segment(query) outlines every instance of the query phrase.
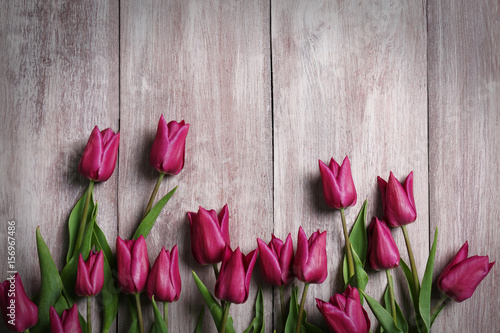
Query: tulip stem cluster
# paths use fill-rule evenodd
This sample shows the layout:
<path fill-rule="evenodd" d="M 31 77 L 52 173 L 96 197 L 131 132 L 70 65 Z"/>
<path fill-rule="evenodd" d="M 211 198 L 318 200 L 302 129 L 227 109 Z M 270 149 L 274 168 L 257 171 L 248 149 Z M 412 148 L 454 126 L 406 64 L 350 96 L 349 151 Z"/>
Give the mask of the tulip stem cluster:
<path fill-rule="evenodd" d="M 230 302 L 226 302 L 224 305 L 224 309 L 222 321 L 220 333 L 225 333 L 226 325 L 228 317 L 229 311 L 229 309 L 231 304 Z"/>
<path fill-rule="evenodd" d="M 144 214 L 142 219 L 144 219 L 148 214 L 151 210 L 157 194 L 158 190 L 165 175 L 165 174 L 160 172 L 157 182 L 153 191 L 150 198 L 148 203 Z"/>
<path fill-rule="evenodd" d="M 91 333 L 92 331 L 92 327 L 91 320 L 92 316 L 91 305 L 91 297 L 87 297 L 87 333 Z"/>
<path fill-rule="evenodd" d="M 140 293 L 135 293 L 134 296 L 135 296 L 137 311 L 137 315 L 138 319 L 139 329 L 140 333 L 144 333 L 144 327 L 142 313 L 140 298 Z"/>
<path fill-rule="evenodd" d="M 397 318 L 395 300 L 395 296 L 393 283 L 390 271 L 389 269 L 386 270 L 386 274 L 388 282 L 390 298 L 391 306 L 391 313 L 395 323 L 396 323 L 397 326 Z"/>
<path fill-rule="evenodd" d="M 86 195 L 85 203 L 79 230 L 77 236 L 73 253 L 74 257 L 78 252 L 82 243 L 85 230 L 87 217 L 89 208 L 90 200 L 91 196 L 92 196 L 94 184 L 94 180 L 90 180 L 88 188 Z"/>
<path fill-rule="evenodd" d="M 305 302 L 307 294 L 308 286 L 309 288 L 309 283 L 305 282 L 304 284 L 304 288 L 301 299 L 299 311 L 297 323 L 296 333 L 300 333 L 301 332 L 302 320 L 304 309 Z"/>
<path fill-rule="evenodd" d="M 351 278 L 354 274 L 354 265 L 352 253 L 351 246 L 349 239 L 349 236 L 347 228 L 344 210 L 344 208 L 340 209 L 345 240 L 346 256 L 347 256 L 348 272 L 349 278 Z"/>
<path fill-rule="evenodd" d="M 414 282 L 415 286 L 416 293 L 418 296 L 420 292 L 420 288 L 418 275 L 414 257 L 409 237 L 405 224 L 404 226 L 403 224 L 402 228 L 408 253 Z"/>

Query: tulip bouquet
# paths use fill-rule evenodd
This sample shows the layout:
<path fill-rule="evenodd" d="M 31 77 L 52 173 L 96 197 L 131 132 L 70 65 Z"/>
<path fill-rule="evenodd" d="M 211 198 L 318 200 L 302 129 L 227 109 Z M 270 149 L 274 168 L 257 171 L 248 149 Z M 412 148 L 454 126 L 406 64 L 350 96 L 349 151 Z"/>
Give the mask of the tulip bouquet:
<path fill-rule="evenodd" d="M 88 188 L 72 210 L 68 223 L 69 239 L 65 267 L 58 271 L 39 228 L 35 232 L 42 281 L 40 293 L 31 299 L 26 295 L 19 273 L 0 284 L 0 310 L 6 327 L 15 332 L 91 332 L 92 299 L 98 297 L 103 307 L 101 332 L 108 332 L 116 317 L 119 303 L 127 303 L 131 320 L 129 332 L 145 332 L 140 295 L 145 291 L 153 307 L 154 321 L 148 332 L 168 332 L 168 305 L 181 297 L 181 281 L 177 244 L 168 251 L 164 246 L 151 267 L 148 256 L 147 239 L 161 211 L 175 192 L 175 187 L 155 203 L 158 190 L 164 176 L 178 174 L 184 167 L 184 149 L 189 127 L 184 121 L 167 123 L 161 115 L 149 162 L 160 173 L 142 219 L 131 239 L 116 238 L 116 256 L 112 253 L 107 239 L 97 222 L 98 205 L 93 198 L 94 182 L 104 182 L 111 177 L 115 166 L 120 136 L 109 129 L 102 131 L 95 127 L 81 158 L 78 171 L 89 180 Z M 449 299 L 460 302 L 469 298 L 494 265 L 487 256 L 468 257 L 467 241 L 437 278 L 437 285 L 443 296 L 431 307 L 431 293 L 437 242 L 437 229 L 430 251 L 423 279 L 419 280 L 410 240 L 406 225 L 416 220 L 417 212 L 413 195 L 413 172 L 401 184 L 391 172 L 388 181 L 378 177 L 384 217 L 373 217 L 367 229 L 367 205 L 365 201 L 349 233 L 344 211 L 357 203 L 357 192 L 352 178 L 349 158 L 345 158 L 340 166 L 333 158 L 328 165 L 319 160 L 323 194 L 328 207 L 339 210 L 345 242 L 345 252 L 343 269 L 344 285 L 327 302 L 316 298 L 316 305 L 330 332 L 370 332 L 371 323 L 364 305 L 365 301 L 379 322 L 381 332 L 428 332 Z M 193 270 L 192 276 L 219 332 L 235 333 L 229 306 L 248 301 L 253 270 L 258 261 L 263 282 L 279 288 L 282 331 L 287 333 L 324 332 L 321 328 L 308 322 L 304 309 L 310 284 L 323 284 L 328 274 L 327 234 L 318 230 L 308 236 L 301 226 L 298 231 L 295 252 L 291 232 L 284 241 L 272 234 L 269 242 L 256 238 L 256 249 L 245 255 L 238 246 L 234 250 L 230 243 L 229 209 L 227 204 L 218 212 L 200 207 L 198 212 L 187 212 L 190 228 L 192 257 L 202 266 L 212 266 L 216 279 L 212 292 Z M 391 270 L 399 267 L 403 270 L 412 302 L 414 316 L 406 319 L 396 301 Z M 387 273 L 387 287 L 381 304 L 365 292 L 369 277 L 366 267 Z M 264 317 L 263 292 L 259 288 L 255 303 L 255 317 L 244 333 L 265 331 Z M 402 259 L 390 231 L 401 227 L 406 243 L 409 265 Z M 299 287 L 293 286 L 288 297 L 283 290 L 296 279 L 303 282 L 302 295 L 299 301 Z M 86 318 L 80 315 L 76 300 L 83 297 L 87 300 Z M 203 308 L 197 321 L 195 333 L 206 331 L 202 324 Z M 163 303 L 163 315 L 156 303 Z"/>

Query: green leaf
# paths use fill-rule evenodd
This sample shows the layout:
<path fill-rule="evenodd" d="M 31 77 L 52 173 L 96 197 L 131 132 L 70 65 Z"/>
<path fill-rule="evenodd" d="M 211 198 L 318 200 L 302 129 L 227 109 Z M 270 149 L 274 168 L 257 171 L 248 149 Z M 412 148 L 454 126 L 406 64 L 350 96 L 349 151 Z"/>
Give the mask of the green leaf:
<path fill-rule="evenodd" d="M 325 333 L 322 329 L 308 322 L 307 321 L 307 313 L 305 309 L 303 311 L 303 317 L 302 324 L 305 330 L 305 332 L 310 333 Z"/>
<path fill-rule="evenodd" d="M 251 324 L 250 325 L 243 333 L 248 333 L 252 331 L 252 332 L 257 333 L 264 333 L 265 331 L 264 318 L 264 304 L 263 300 L 262 291 L 260 287 L 257 294 L 257 297 L 255 303 L 255 316 Z"/>
<path fill-rule="evenodd" d="M 98 250 L 103 250 L 104 257 L 105 257 L 110 265 L 110 266 L 115 267 L 114 258 L 110 247 L 105 235 L 96 222 L 94 225 L 92 239 L 92 245 L 95 245 Z"/>
<path fill-rule="evenodd" d="M 359 292 L 365 297 L 370 308 L 377 319 L 386 332 L 391 333 L 403 333 L 396 325 L 390 313 L 386 311 L 386 309 L 380 305 L 377 301 L 362 291 Z"/>
<path fill-rule="evenodd" d="M 60 273 L 60 277 L 62 281 L 66 299 L 72 305 L 76 296 L 74 291 L 74 287 L 77 276 L 78 263 L 79 257 L 80 252 L 84 260 L 87 260 L 91 249 L 93 229 L 98 208 L 98 205 L 96 204 L 93 209 L 90 222 L 86 226 L 82 243 L 80 250 L 77 255 L 73 256 Z"/>
<path fill-rule="evenodd" d="M 114 259 L 112 256 L 110 248 L 106 238 L 104 234 L 97 224 L 98 223 L 94 223 L 92 238 L 92 244 L 95 248 L 98 251 L 102 250 L 104 255 L 104 284 L 100 295 L 103 307 L 103 332 L 109 332 L 110 328 L 116 317 L 118 310 L 118 303 L 120 291 L 116 286 L 113 278 L 110 260 L 113 260 L 113 268 L 114 266 Z"/>
<path fill-rule="evenodd" d="M 446 302 L 442 302 L 441 304 L 435 311 L 432 315 L 431 318 L 431 328 L 433 324 L 438 315 L 440 314 L 446 304 Z"/>
<path fill-rule="evenodd" d="M 154 315 L 154 322 L 151 331 L 151 333 L 168 333 L 168 329 L 160 312 L 155 301 L 153 296 L 151 301 L 153 305 Z"/>
<path fill-rule="evenodd" d="M 223 311 L 222 307 L 216 300 L 196 274 L 193 270 L 192 274 L 196 284 L 204 300 L 207 305 L 212 316 L 215 324 L 218 330 L 220 329 L 222 323 Z M 233 319 L 229 316 L 226 323 L 226 332 L 231 333 L 235 333 L 235 330 L 233 326 Z"/>
<path fill-rule="evenodd" d="M 203 324 L 203 320 L 205 309 L 204 305 L 201 309 L 200 313 L 198 317 L 197 322 L 194 333 L 202 333 Z"/>
<path fill-rule="evenodd" d="M 410 293 L 410 297 L 412 301 L 415 311 L 416 312 L 418 312 L 418 295 L 415 288 L 415 284 L 414 282 L 413 275 L 410 269 L 403 259 L 400 259 L 400 265 L 399 265 L 403 271 L 404 274 L 407 281 L 408 286 Z"/>
<path fill-rule="evenodd" d="M 146 238 L 154 225 L 156 220 L 163 208 L 175 192 L 178 187 L 175 187 L 161 199 L 157 203 L 146 216 L 142 221 L 134 234 L 133 239 L 137 239 L 142 235 Z"/>
<path fill-rule="evenodd" d="M 89 190 L 87 189 L 74 207 L 70 215 L 68 222 L 69 237 L 69 241 L 68 252 L 66 258 L 66 262 L 67 264 L 70 260 L 74 251 L 74 248 L 78 232 L 82 218 L 85 202 L 86 196 Z M 91 212 L 93 211 L 94 207 L 93 193 L 91 193 L 91 198 L 89 204 L 88 211 Z M 91 218 L 91 213 L 87 217 L 87 224 Z"/>
<path fill-rule="evenodd" d="M 127 300 L 128 307 L 129 311 L 129 315 L 132 320 L 128 333 L 137 333 L 139 332 L 138 319 L 137 310 L 135 300 L 133 295 L 128 295 L 122 294 Z"/>
<path fill-rule="evenodd" d="M 41 276 L 41 287 L 38 306 L 38 323 L 31 332 L 46 332 L 50 331 L 50 319 L 49 312 L 50 306 L 55 306 L 61 296 L 61 293 L 63 289 L 63 285 L 56 267 L 49 250 L 40 232 L 39 226 L 36 230 L 36 240 Z"/>
<path fill-rule="evenodd" d="M 298 314 L 299 310 L 298 297 L 298 292 L 299 288 L 294 286 L 292 288 L 289 311 L 285 326 L 285 328 L 284 332 L 287 333 L 295 333 L 297 328 L 298 322 Z M 305 329 L 302 325 L 301 329 L 301 333 L 305 333 Z"/>
<path fill-rule="evenodd" d="M 369 279 L 368 275 L 365 271 L 363 267 L 363 265 L 357 253 L 354 248 L 350 247 L 352 248 L 352 252 L 354 264 L 354 274 L 348 282 L 347 284 L 360 290 L 364 291 Z M 362 295 L 360 298 L 361 300 L 361 304 L 365 303 L 364 302 Z"/>
<path fill-rule="evenodd" d="M 364 269 L 367 255 L 368 243 L 366 229 L 367 207 L 367 200 L 365 200 L 359 212 L 355 222 L 353 226 L 349 235 L 349 239 L 353 249 L 355 250 L 358 255 Z M 348 274 L 347 259 L 344 253 L 343 268 L 343 272 L 344 282 L 348 285 Z"/>
<path fill-rule="evenodd" d="M 432 281 L 435 255 L 437 243 L 438 230 L 436 228 L 434 236 L 434 240 L 432 246 L 428 259 L 424 275 L 422 281 L 419 298 L 419 309 L 421 317 L 425 325 L 427 330 L 429 330 L 431 326 L 431 317 L 430 313 L 431 309 L 431 297 Z"/>
<path fill-rule="evenodd" d="M 396 324 L 398 328 L 400 328 L 404 333 L 408 332 L 409 328 L 406 320 L 396 300 L 395 302 L 396 308 L 397 322 Z M 384 295 L 384 302 L 385 308 L 392 316 L 392 312 L 390 300 L 390 295 L 389 286 L 387 286 Z M 381 328 L 381 333 L 383 332 L 383 328 Z M 391 279 L 392 281 L 392 277 L 391 275 Z"/>

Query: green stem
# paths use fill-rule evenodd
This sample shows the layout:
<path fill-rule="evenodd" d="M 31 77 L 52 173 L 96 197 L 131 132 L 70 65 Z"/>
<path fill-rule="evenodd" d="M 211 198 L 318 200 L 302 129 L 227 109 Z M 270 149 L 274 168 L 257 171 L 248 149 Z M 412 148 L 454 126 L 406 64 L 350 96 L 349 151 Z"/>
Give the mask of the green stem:
<path fill-rule="evenodd" d="M 414 282 L 416 293 L 418 296 L 420 293 L 420 287 L 418 275 L 414 257 L 408 233 L 405 225 L 403 225 L 402 228 L 408 253 Z"/>
<path fill-rule="evenodd" d="M 432 318 L 435 312 L 440 312 L 445 305 L 449 298 L 445 295 L 443 294 L 441 298 L 436 305 L 432 308 L 431 313 L 431 318 Z"/>
<path fill-rule="evenodd" d="M 23 332 L 26 333 L 30 333 L 29 330 L 30 329 L 27 329 Z"/>
<path fill-rule="evenodd" d="M 345 244 L 346 252 L 348 267 L 348 273 L 350 279 L 354 274 L 354 265 L 350 242 L 347 228 L 346 223 L 344 211 L 344 207 L 340 209 L 341 214 L 343 229 L 345 240 Z"/>
<path fill-rule="evenodd" d="M 149 201 L 142 219 L 140 220 L 143 220 L 148 214 L 151 210 L 158 191 L 158 190 L 165 175 L 164 173 L 160 173 L 160 174 L 154 189 L 152 193 Z"/>
<path fill-rule="evenodd" d="M 391 306 L 391 310 L 392 316 L 397 327 L 397 315 L 396 311 L 395 298 L 393 282 L 390 270 L 386 270 L 386 274 L 389 287 L 390 298 Z"/>
<path fill-rule="evenodd" d="M 92 297 L 87 297 L 87 333 L 91 333 L 92 331 L 92 325 L 91 323 L 92 319 L 91 302 Z"/>
<path fill-rule="evenodd" d="M 167 328 L 168 330 L 168 302 L 165 302 L 163 303 L 164 307 L 164 321 Z"/>
<path fill-rule="evenodd" d="M 90 180 L 87 192 L 86 191 L 86 196 L 84 208 L 81 223 L 80 221 L 80 226 L 75 243 L 75 245 L 72 256 L 75 256 L 79 251 L 82 243 L 85 230 L 89 207 L 90 201 L 90 199 L 92 195 L 94 184 L 94 180 Z"/>
<path fill-rule="evenodd" d="M 225 333 L 225 330 L 228 316 L 229 312 L 229 308 L 231 303 L 230 302 L 226 302 L 224 305 L 224 311 L 223 315 L 221 328 L 220 333 Z"/>
<path fill-rule="evenodd" d="M 217 278 L 218 280 L 219 271 L 216 263 L 212 265 L 214 272 L 216 280 Z"/>
<path fill-rule="evenodd" d="M 140 294 L 139 293 L 135 293 L 137 294 L 134 294 L 136 302 L 137 311 L 139 326 L 140 333 L 144 333 L 144 327 L 142 313 L 140 298 Z"/>
<path fill-rule="evenodd" d="M 282 318 L 283 328 L 284 329 L 286 325 L 286 309 L 284 299 L 284 286 L 280 286 L 279 288 L 280 296 L 281 314 Z"/>
<path fill-rule="evenodd" d="M 304 287 L 303 294 L 302 292 L 302 297 L 299 310 L 297 325 L 296 329 L 296 333 L 300 333 L 301 331 L 302 322 L 302 318 L 304 310 L 305 301 L 309 285 L 310 284 L 305 282 Z"/>

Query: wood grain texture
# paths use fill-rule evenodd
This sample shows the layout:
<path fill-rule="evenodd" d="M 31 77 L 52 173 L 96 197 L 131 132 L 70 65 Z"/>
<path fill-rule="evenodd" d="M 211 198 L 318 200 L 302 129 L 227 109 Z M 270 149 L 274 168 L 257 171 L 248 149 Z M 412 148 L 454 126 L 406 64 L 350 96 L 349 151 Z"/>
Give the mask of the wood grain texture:
<path fill-rule="evenodd" d="M 78 174 L 77 167 L 82 152 L 94 125 L 118 129 L 118 7 L 108 2 L 82 1 L 2 1 L 0 15 L 0 111 L 2 118 L 0 125 L 0 165 L 3 175 L 0 185 L 0 196 L 2 203 L 0 210 L 1 239 L 0 276 L 2 282 L 6 277 L 7 266 L 6 225 L 8 220 L 15 220 L 17 228 L 16 237 L 17 267 L 29 295 L 38 294 L 40 285 L 40 276 L 36 251 L 35 230 L 38 225 L 58 267 L 62 270 L 67 246 L 67 222 L 70 210 L 84 192 L 88 181 Z M 104 184 L 98 184 L 95 188 L 95 197 L 100 203 L 98 221 L 108 237 L 116 237 L 117 206 L 116 201 L 117 179 L 116 175 Z M 95 331 L 99 326 L 99 307 L 94 305 Z M 1 332 L 6 330 L 2 323 Z M 86 313 L 82 304 L 82 314 Z"/>
<path fill-rule="evenodd" d="M 311 323 L 323 322 L 312 300 L 316 297 L 326 300 L 335 293 L 343 291 L 340 265 L 343 255 L 344 242 L 339 212 L 328 209 L 323 200 L 318 159 L 328 162 L 332 156 L 340 163 L 347 154 L 350 158 L 353 176 L 358 195 L 358 204 L 346 210 L 346 217 L 350 228 L 364 200 L 368 200 L 368 218 L 382 216 L 380 195 L 375 178 L 379 175 L 387 179 L 391 170 L 402 181 L 412 169 L 415 175 L 415 197 L 418 214 L 418 221 L 408 227 L 418 263 L 419 272 L 422 277 L 428 250 L 429 239 L 427 165 L 426 62 L 426 39 L 425 8 L 423 3 L 390 1 L 362 3 L 329 1 L 272 1 L 273 79 L 275 188 L 274 192 L 275 234 L 282 238 L 291 231 L 296 243 L 298 227 L 302 226 L 308 235 L 317 230 L 327 230 L 328 278 L 322 285 L 311 285 L 306 308 Z M 371 273 L 367 292 L 379 300 L 386 283 L 385 273 Z M 401 230 L 392 230 L 399 248 L 405 249 Z M 403 281 L 397 288 L 397 292 L 408 292 Z M 407 258 L 407 253 L 402 251 L 402 258 Z"/>
<path fill-rule="evenodd" d="M 163 212 L 147 241 L 151 263 L 163 245 L 169 248 L 178 243 L 183 287 L 181 299 L 169 307 L 172 332 L 193 332 L 202 302 L 191 275 L 191 270 L 195 270 L 212 292 L 215 281 L 211 267 L 202 267 L 195 262 L 190 249 L 188 211 L 197 211 L 199 206 L 219 211 L 226 202 L 229 208 L 231 245 L 235 249 L 238 245 L 245 254 L 257 247 L 256 237 L 267 238 L 272 231 L 272 139 L 269 24 L 269 4 L 264 1 L 122 1 L 121 18 L 121 112 L 120 125 L 123 138 L 120 153 L 119 214 L 121 237 L 131 237 L 144 210 L 158 175 L 149 163 L 149 153 L 160 116 L 163 112 L 167 121 L 183 119 L 191 125 L 187 139 L 185 169 L 178 175 L 166 178 L 158 195 L 163 195 L 171 188 L 178 185 L 178 190 Z M 232 305 L 230 312 L 235 322 L 236 331 L 242 332 L 251 321 L 257 284 L 252 282 L 249 300 L 245 305 Z M 215 331 L 215 327 L 207 310 L 204 331 Z M 271 310 L 271 295 L 267 293 L 265 307 Z M 122 320 L 119 324 L 126 328 L 127 320 Z"/>
<path fill-rule="evenodd" d="M 460 1 L 450 3 L 446 1 L 428 1 L 429 45 L 429 109 L 430 171 L 429 175 L 431 226 L 439 226 L 440 233 L 436 266 L 436 272 L 440 272 L 467 239 L 471 255 L 490 255 L 490 262 L 500 258 L 500 234 L 498 230 L 500 173 L 498 148 L 500 140 L 500 51 L 498 44 L 500 37 L 500 7 L 498 1 L 484 1 L 480 2 Z M 448 305 L 436 322 L 434 331 L 490 332 L 497 331 L 500 324 L 498 313 L 500 306 L 500 294 L 498 286 L 498 266 L 494 268 L 476 290 L 472 298 L 461 303 Z"/>

